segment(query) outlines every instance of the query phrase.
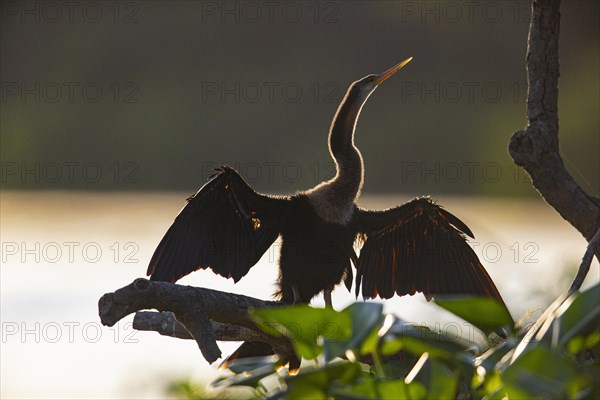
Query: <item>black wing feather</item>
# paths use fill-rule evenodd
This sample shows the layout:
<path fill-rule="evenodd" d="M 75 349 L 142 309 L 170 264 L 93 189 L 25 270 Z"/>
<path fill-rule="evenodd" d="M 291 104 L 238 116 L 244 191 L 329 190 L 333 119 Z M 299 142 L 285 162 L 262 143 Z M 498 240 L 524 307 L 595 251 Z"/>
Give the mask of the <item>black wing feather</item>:
<path fill-rule="evenodd" d="M 198 269 L 210 268 L 216 273 L 228 278 L 233 278 L 235 282 L 242 278 L 259 259 L 279 235 L 281 221 L 288 207 L 289 199 L 266 196 L 256 193 L 232 168 L 222 167 L 194 196 L 190 197 L 159 244 L 150 262 L 147 273 L 152 280 L 173 282 Z"/>
<path fill-rule="evenodd" d="M 421 292 L 427 297 L 438 295 L 468 294 L 492 297 L 504 303 L 495 285 L 472 249 L 466 242 L 464 234 L 473 237 L 473 233 L 462 221 L 427 198 L 418 198 L 395 208 L 383 211 L 372 211 L 357 209 L 354 221 L 358 232 L 366 238 L 361 249 L 357 268 L 356 283 L 357 295 L 361 284 L 363 298 L 391 298 L 394 294 L 403 295 Z"/>

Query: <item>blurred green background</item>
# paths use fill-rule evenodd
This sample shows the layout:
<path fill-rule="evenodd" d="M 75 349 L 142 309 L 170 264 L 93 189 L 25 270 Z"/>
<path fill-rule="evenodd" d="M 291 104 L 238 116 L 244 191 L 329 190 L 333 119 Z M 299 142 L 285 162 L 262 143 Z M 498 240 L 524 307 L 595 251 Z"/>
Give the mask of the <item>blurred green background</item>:
<path fill-rule="evenodd" d="M 257 190 L 282 193 L 309 188 L 333 174 L 326 145 L 327 128 L 349 83 L 369 73 L 378 73 L 411 55 L 415 60 L 369 98 L 358 125 L 356 141 L 366 161 L 366 192 L 449 193 L 510 196 L 535 195 L 524 173 L 514 166 L 506 150 L 510 134 L 524 126 L 526 90 L 525 56 L 530 4 L 526 1 L 441 2 L 401 1 L 297 2 L 145 1 L 139 2 L 75 2 L 70 8 L 61 3 L 29 2 L 2 2 L 1 76 L 2 80 L 1 127 L 2 187 L 15 189 L 154 190 L 195 190 L 218 164 L 227 163 L 241 170 L 242 174 Z M 592 1 L 564 1 L 562 6 L 560 104 L 560 147 L 569 170 L 589 193 L 600 195 L 599 74 L 599 3 Z"/>

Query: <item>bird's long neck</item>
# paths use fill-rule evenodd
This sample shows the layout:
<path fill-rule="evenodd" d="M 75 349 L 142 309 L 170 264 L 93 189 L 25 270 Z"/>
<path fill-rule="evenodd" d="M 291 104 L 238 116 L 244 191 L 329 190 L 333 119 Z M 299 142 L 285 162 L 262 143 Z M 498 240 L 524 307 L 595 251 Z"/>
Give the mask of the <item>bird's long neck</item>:
<path fill-rule="evenodd" d="M 359 195 L 362 188 L 364 171 L 363 162 L 361 154 L 354 144 L 354 134 L 357 121 L 363 105 L 366 99 L 360 99 L 358 94 L 350 90 L 346 95 L 339 107 L 332 123 L 329 136 L 329 148 L 336 165 L 336 174 L 334 178 L 327 183 L 343 194 L 349 200 L 354 201 Z"/>
<path fill-rule="evenodd" d="M 317 212 L 325 221 L 344 224 L 350 221 L 354 208 L 354 202 L 359 195 L 363 185 L 363 162 L 361 154 L 354 144 L 354 132 L 357 120 L 366 98 L 360 98 L 360 94 L 354 92 L 351 87 L 340 105 L 331 126 L 329 136 L 329 148 L 336 165 L 336 175 L 331 180 L 321 183 L 314 188 L 306 192 Z"/>

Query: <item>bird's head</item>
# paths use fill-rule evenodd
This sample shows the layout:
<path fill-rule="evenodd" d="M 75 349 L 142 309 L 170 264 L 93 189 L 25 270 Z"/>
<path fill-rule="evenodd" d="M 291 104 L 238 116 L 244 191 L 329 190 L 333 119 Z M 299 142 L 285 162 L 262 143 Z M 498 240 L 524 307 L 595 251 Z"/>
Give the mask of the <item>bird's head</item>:
<path fill-rule="evenodd" d="M 401 69 L 413 59 L 411 57 L 407 59 L 380 74 L 370 74 L 354 82 L 350 87 L 348 92 L 355 94 L 360 98 L 366 100 L 369 96 L 377 87 L 394 74 Z"/>

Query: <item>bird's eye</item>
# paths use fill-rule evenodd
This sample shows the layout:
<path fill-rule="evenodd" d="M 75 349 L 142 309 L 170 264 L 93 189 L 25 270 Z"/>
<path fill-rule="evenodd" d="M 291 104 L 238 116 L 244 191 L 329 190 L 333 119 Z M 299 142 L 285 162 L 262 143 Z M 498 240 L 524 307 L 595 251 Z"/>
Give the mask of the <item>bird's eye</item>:
<path fill-rule="evenodd" d="M 374 81 L 374 77 L 373 76 L 369 76 L 371 77 L 368 77 L 367 81 L 368 83 L 372 83 Z"/>

